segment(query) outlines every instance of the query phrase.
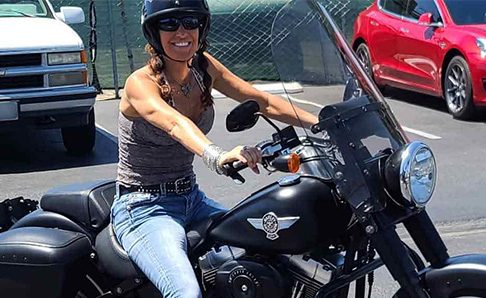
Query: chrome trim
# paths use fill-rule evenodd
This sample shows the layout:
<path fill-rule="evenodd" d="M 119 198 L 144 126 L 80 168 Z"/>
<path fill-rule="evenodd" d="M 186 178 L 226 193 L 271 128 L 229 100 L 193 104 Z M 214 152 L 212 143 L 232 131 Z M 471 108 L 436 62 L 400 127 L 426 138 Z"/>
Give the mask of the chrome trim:
<path fill-rule="evenodd" d="M 380 1 L 377 1 L 377 5 L 380 11 L 382 11 L 384 13 L 397 18 L 399 19 L 403 19 L 403 16 L 389 11 L 385 9 L 384 8 L 380 3 Z"/>
<path fill-rule="evenodd" d="M 92 99 L 71 100 L 51 102 L 45 102 L 29 104 L 20 104 L 20 112 L 44 111 L 47 110 L 66 109 L 82 107 L 92 107 L 95 103 L 95 98 L 90 98 Z"/>
<path fill-rule="evenodd" d="M 43 54 L 42 52 L 41 59 L 41 66 L 45 68 L 46 67 L 48 67 L 47 55 L 48 54 L 44 52 Z"/>
<path fill-rule="evenodd" d="M 30 92 L 24 92 L 4 94 L 0 93 L 0 100 L 19 100 L 27 98 L 46 97 L 64 96 L 75 95 L 81 95 L 91 93 L 95 93 L 96 89 L 91 86 L 85 86 L 83 87 L 60 87 L 55 89 L 51 88 L 47 90 L 42 90 Z M 23 89 L 17 91 L 27 91 Z"/>
<path fill-rule="evenodd" d="M 20 94 L 20 98 L 25 96 L 21 96 L 26 93 L 39 92 L 48 92 L 53 91 L 58 89 L 73 88 L 77 88 L 78 90 L 81 88 L 89 88 L 91 87 L 87 84 L 70 85 L 62 86 L 50 87 L 49 84 L 49 78 L 45 74 L 44 78 L 44 82 L 45 86 L 43 87 L 28 88 L 6 89 L 0 89 L 0 100 L 3 92 L 5 96 L 6 95 L 15 94 L 17 93 Z M 87 93 L 89 92 L 87 91 L 82 91 Z M 31 97 L 37 97 L 35 96 L 28 96 Z"/>
<path fill-rule="evenodd" d="M 39 75 L 56 73 L 71 72 L 78 72 L 87 71 L 87 65 L 80 63 L 76 64 L 63 65 L 51 66 L 23 66 L 17 67 L 3 68 L 6 72 L 6 77 L 22 76 L 35 75 Z"/>
<path fill-rule="evenodd" d="M 49 88 L 49 75 L 43 75 L 43 88 Z"/>
<path fill-rule="evenodd" d="M 419 207 L 423 207 L 428 201 L 424 203 L 418 203 L 413 197 L 412 192 L 410 188 L 410 176 L 413 159 L 416 155 L 418 151 L 424 148 L 428 150 L 431 154 L 435 162 L 435 158 L 432 151 L 427 145 L 422 142 L 418 141 L 414 141 L 406 145 L 401 157 L 402 159 L 400 166 L 400 175 L 399 179 L 401 192 L 405 199 Z M 437 166 L 434 161 L 434 173 L 437 174 Z M 434 181 L 434 189 L 436 182 L 436 178 Z"/>
<path fill-rule="evenodd" d="M 266 238 L 273 241 L 279 238 L 278 232 L 281 230 L 288 229 L 301 218 L 297 216 L 289 217 L 283 217 L 279 218 L 274 212 L 268 212 L 261 218 L 247 218 L 247 221 L 256 229 L 264 231 L 266 234 Z"/>
<path fill-rule="evenodd" d="M 380 3 L 380 1 L 377 1 L 377 5 L 380 11 L 381 11 L 386 14 L 396 17 L 402 20 L 407 21 L 418 24 L 418 20 L 412 18 L 404 17 L 406 16 L 396 14 L 385 9 L 384 8 Z M 441 7 L 438 5 L 436 0 L 433 0 L 439 13 L 442 20 L 443 22 L 444 20 L 443 13 Z M 428 26 L 441 27 L 445 27 L 444 23 L 439 22 L 437 23 L 432 23 Z M 408 5 L 408 0 L 407 3 Z"/>
<path fill-rule="evenodd" d="M 80 44 L 78 45 L 64 46 L 43 48 L 27 49 L 20 50 L 4 51 L 0 51 L 0 55 L 6 55 L 25 54 L 48 53 L 63 52 L 68 52 L 81 51 L 85 50 L 85 47 Z"/>
<path fill-rule="evenodd" d="M 49 86 L 49 88 L 54 90 L 56 89 L 60 89 L 68 87 L 74 87 L 72 88 L 79 87 L 85 87 L 89 85 L 87 83 L 83 83 L 83 84 L 66 85 L 56 86 Z M 47 77 L 49 76 L 44 76 Z M 49 79 L 47 80 L 49 81 Z M 49 82 L 47 83 L 49 84 Z"/>

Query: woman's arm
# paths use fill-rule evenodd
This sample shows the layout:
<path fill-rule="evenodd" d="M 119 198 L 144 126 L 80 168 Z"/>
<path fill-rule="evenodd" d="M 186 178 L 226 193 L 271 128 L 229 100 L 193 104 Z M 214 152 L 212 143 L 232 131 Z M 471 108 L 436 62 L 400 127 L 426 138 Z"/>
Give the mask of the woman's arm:
<path fill-rule="evenodd" d="M 278 96 L 257 90 L 251 85 L 234 74 L 216 59 L 210 55 L 206 53 L 209 63 L 209 71 L 214 80 L 214 88 L 229 97 L 241 102 L 248 99 L 253 99 L 258 102 L 262 113 L 276 120 L 297 126 L 301 126 L 295 112 L 296 111 L 305 128 L 310 128 L 310 126 L 318 122 L 317 117 L 295 106 L 295 110 L 289 102 Z"/>
<path fill-rule="evenodd" d="M 124 99 L 126 99 L 139 116 L 144 118 L 153 125 L 164 131 L 168 134 L 175 140 L 179 142 L 190 151 L 201 156 L 205 147 L 212 143 L 196 125 L 187 117 L 179 112 L 162 99 L 159 87 L 157 84 L 149 75 L 142 71 L 138 71 L 133 74 L 127 79 L 124 90 L 125 92 Z"/>
<path fill-rule="evenodd" d="M 182 114 L 172 107 L 162 99 L 158 85 L 150 76 L 142 71 L 137 71 L 128 78 L 125 87 L 125 94 L 122 101 L 126 100 L 136 113 L 153 125 L 164 131 L 190 151 L 200 156 L 211 153 L 210 146 L 212 143 L 199 128 L 189 118 Z M 257 163 L 261 161 L 261 153 L 255 148 L 251 147 L 237 146 L 228 152 L 222 151 L 212 153 L 216 155 L 222 153 L 217 161 L 220 165 L 237 160 L 247 163 L 252 170 L 258 173 Z"/>

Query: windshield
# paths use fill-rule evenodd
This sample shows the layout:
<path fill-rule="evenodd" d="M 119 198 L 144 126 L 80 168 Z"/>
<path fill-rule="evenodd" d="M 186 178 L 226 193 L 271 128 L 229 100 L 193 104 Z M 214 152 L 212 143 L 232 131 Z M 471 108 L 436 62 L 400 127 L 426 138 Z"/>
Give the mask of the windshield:
<path fill-rule="evenodd" d="M 460 25 L 486 24 L 486 0 L 445 0 L 445 4 L 446 4 L 455 24 Z"/>
<path fill-rule="evenodd" d="M 0 0 L 0 17 L 41 17 L 54 18 L 47 4 L 44 0 Z"/>
<path fill-rule="evenodd" d="M 346 100 L 362 98 L 370 103 L 382 106 L 388 127 L 387 130 L 393 130 L 392 134 L 400 136 L 398 142 L 403 143 L 406 138 L 393 114 L 380 92 L 360 64 L 348 43 L 334 22 L 330 12 L 337 5 L 331 5 L 329 1 L 307 0 L 295 0 L 290 2 L 280 10 L 275 19 L 272 28 L 272 55 L 279 75 L 286 98 L 293 103 L 319 116 L 323 107 L 341 103 Z M 326 7 L 325 2 L 330 7 L 329 11 Z"/>
<path fill-rule="evenodd" d="M 295 0 L 290 2 L 280 10 L 275 19 L 272 29 L 272 56 L 281 80 L 285 96 L 291 103 L 319 116 L 319 126 L 307 137 L 325 140 L 315 147 L 316 156 L 328 156 L 323 164 L 331 179 L 341 176 L 347 177 L 342 181 L 335 181 L 343 196 L 349 199 L 353 197 L 357 198 L 370 197 L 369 191 L 373 192 L 372 186 L 366 184 L 367 177 L 360 177 L 361 173 L 377 174 L 379 160 L 388 152 L 396 150 L 406 143 L 407 139 L 384 98 L 360 64 L 348 43 L 333 20 L 331 13 L 340 13 L 340 6 L 331 1 Z"/>

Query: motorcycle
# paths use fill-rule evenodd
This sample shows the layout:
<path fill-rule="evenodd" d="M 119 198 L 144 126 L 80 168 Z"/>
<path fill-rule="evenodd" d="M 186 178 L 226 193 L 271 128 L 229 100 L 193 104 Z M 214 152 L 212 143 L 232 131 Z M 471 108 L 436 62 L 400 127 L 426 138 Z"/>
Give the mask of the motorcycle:
<path fill-rule="evenodd" d="M 392 297 L 486 297 L 486 255 L 475 254 L 450 257 L 446 247 L 425 208 L 433 193 L 437 177 L 437 168 L 432 150 L 422 142 L 409 140 L 383 97 L 363 68 L 324 5 L 317 0 L 296 0 L 285 5 L 275 18 L 272 28 L 272 52 L 281 81 L 299 83 L 303 91 L 297 95 L 286 91 L 286 96 L 292 104 L 301 104 L 319 115 L 319 122 L 299 135 L 293 126 L 281 128 L 261 113 L 257 103 L 250 100 L 237 106 L 226 118 L 227 129 L 231 132 L 250 129 L 262 118 L 276 130 L 269 140 L 263 140 L 256 145 L 262 149 L 262 165 L 269 172 L 291 173 L 282 176 L 275 182 L 255 192 L 227 212 L 218 214 L 189 228 L 187 232 L 190 260 L 206 297 L 291 297 L 347 297 L 354 282 L 355 297 L 371 296 L 375 270 L 384 266 L 401 287 Z M 116 195 L 115 181 L 99 181 L 58 187 L 43 195 L 38 209 L 17 220 L 10 229 L 0 234 L 0 290 L 3 297 L 160 297 L 156 289 L 130 260 L 114 235 L 110 222 L 110 207 Z M 235 163 L 224 167 L 226 174 L 238 183 L 246 182 L 240 172 L 245 164 Z M 397 231 L 397 225 L 403 225 L 421 254 L 404 242 Z M 345 88 L 329 85 L 342 79 L 347 82 Z M 282 88 L 287 91 L 289 86 L 282 83 Z"/>

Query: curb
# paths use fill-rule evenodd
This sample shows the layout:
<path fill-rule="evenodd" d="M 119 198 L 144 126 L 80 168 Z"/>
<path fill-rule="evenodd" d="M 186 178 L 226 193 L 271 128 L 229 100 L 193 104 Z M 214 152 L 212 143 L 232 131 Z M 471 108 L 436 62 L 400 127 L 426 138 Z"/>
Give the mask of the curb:
<path fill-rule="evenodd" d="M 297 82 L 281 83 L 283 82 L 276 82 L 272 83 L 262 83 L 252 84 L 258 90 L 266 92 L 273 94 L 283 94 L 285 93 L 290 94 L 294 94 L 303 92 L 303 87 Z M 103 89 L 101 94 L 98 94 L 96 98 L 97 101 L 116 100 L 116 95 L 114 89 Z M 226 96 L 215 90 L 213 90 L 212 94 L 215 99 L 219 99 L 226 98 Z M 119 95 L 122 96 L 123 89 L 119 89 Z"/>

